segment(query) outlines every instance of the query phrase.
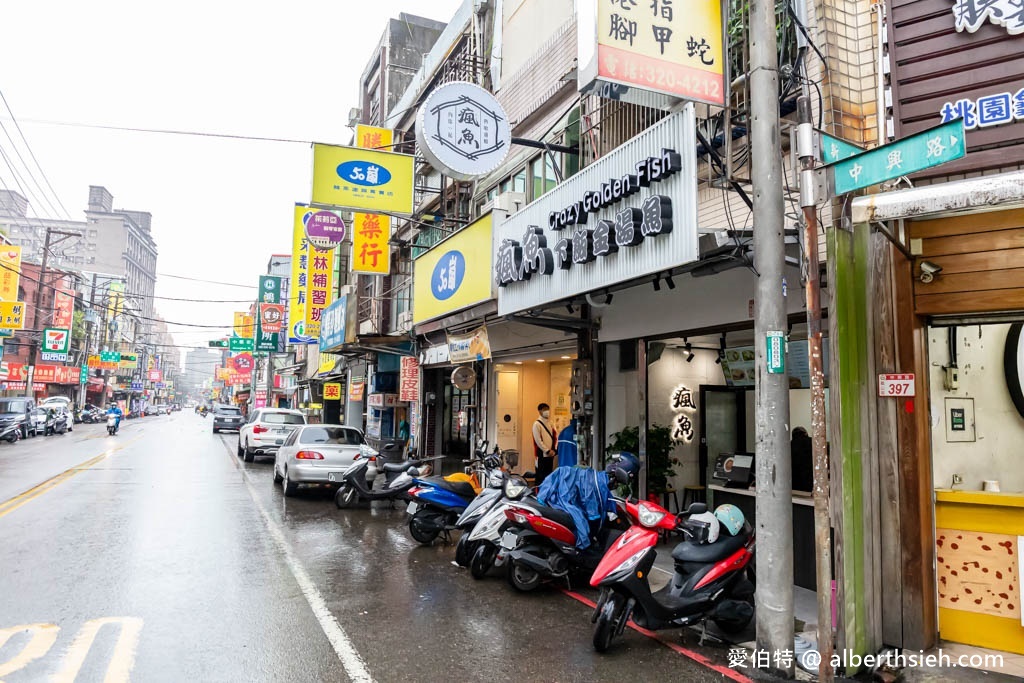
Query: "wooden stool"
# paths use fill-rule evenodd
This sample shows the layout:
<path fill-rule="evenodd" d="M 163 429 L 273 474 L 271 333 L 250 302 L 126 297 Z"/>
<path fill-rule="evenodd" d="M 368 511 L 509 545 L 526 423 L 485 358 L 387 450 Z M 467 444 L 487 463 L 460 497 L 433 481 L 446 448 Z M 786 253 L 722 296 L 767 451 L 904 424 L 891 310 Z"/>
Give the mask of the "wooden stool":
<path fill-rule="evenodd" d="M 682 510 L 687 510 L 691 502 L 706 502 L 706 490 L 704 486 L 698 485 L 691 485 L 689 486 L 684 486 L 683 506 Z"/>
<path fill-rule="evenodd" d="M 671 512 L 677 513 L 680 511 L 678 498 L 676 489 L 670 487 L 661 493 L 662 507 Z M 675 511 L 669 504 L 669 498 L 671 495 L 671 500 L 675 507 Z"/>

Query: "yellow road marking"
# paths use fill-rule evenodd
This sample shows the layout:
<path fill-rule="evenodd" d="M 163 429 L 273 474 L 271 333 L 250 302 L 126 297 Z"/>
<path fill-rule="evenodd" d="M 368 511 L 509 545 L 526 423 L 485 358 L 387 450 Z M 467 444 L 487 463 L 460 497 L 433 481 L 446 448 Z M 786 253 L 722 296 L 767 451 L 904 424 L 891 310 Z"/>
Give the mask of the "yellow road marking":
<path fill-rule="evenodd" d="M 117 451 L 139 440 L 142 436 L 116 446 L 93 458 L 62 472 L 32 488 L 7 500 L 0 504 L 0 519 L 27 503 L 51 490 L 61 483 L 103 461 Z"/>
<path fill-rule="evenodd" d="M 25 624 L 4 629 L 0 629 L 0 648 L 15 635 L 25 632 L 32 633 L 32 638 L 19 653 L 6 662 L 0 663 L 0 677 L 8 675 L 19 670 L 48 652 L 55 642 L 60 628 L 52 624 Z"/>
<path fill-rule="evenodd" d="M 134 665 L 136 651 L 143 622 L 141 618 L 125 617 L 112 617 L 91 620 L 83 626 L 66 652 L 61 670 L 51 677 L 51 683 L 74 683 L 100 629 L 107 624 L 115 624 L 120 626 L 120 632 L 112 653 L 103 683 L 123 683 L 129 681 L 131 671 Z"/>

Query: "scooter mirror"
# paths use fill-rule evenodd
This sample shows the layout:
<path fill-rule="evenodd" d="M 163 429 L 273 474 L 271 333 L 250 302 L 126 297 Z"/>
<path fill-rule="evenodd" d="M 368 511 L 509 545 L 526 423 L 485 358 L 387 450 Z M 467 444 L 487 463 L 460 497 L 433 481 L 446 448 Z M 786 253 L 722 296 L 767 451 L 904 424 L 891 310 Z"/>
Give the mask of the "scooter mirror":
<path fill-rule="evenodd" d="M 700 502 L 691 503 L 686 512 L 687 515 L 691 515 L 700 514 L 704 513 L 708 511 L 707 504 Z"/>

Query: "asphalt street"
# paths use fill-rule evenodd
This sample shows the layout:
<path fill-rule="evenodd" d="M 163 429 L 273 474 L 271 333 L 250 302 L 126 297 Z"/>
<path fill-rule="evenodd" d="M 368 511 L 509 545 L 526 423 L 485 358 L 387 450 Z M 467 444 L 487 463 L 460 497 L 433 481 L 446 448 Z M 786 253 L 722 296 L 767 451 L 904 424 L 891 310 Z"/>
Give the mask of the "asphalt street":
<path fill-rule="evenodd" d="M 723 673 L 699 662 L 726 663 L 725 648 L 697 646 L 695 635 L 663 632 L 656 639 L 629 629 L 605 656 L 592 651 L 589 594 L 573 596 L 551 587 L 529 595 L 516 594 L 499 575 L 477 582 L 453 563 L 453 547 L 439 543 L 424 549 L 409 538 L 403 509 L 382 507 L 338 511 L 327 489 L 304 489 L 288 500 L 271 480 L 272 459 L 260 458 L 248 465 L 235 456 L 236 434 L 212 435 L 210 421 L 189 412 L 127 421 L 118 435 L 107 437 L 103 425 L 79 425 L 69 434 L 0 444 L 0 677 L 8 683 L 27 681 L 502 681 L 723 680 Z"/>

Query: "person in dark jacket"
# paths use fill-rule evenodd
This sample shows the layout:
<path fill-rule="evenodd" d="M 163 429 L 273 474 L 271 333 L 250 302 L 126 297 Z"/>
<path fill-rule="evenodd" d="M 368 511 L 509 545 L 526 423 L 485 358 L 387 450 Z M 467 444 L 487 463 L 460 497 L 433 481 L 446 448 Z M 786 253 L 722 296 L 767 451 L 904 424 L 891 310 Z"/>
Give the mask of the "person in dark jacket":
<path fill-rule="evenodd" d="M 804 427 L 795 427 L 792 433 L 791 450 L 792 474 L 792 489 L 796 491 L 813 492 L 813 443 Z"/>

